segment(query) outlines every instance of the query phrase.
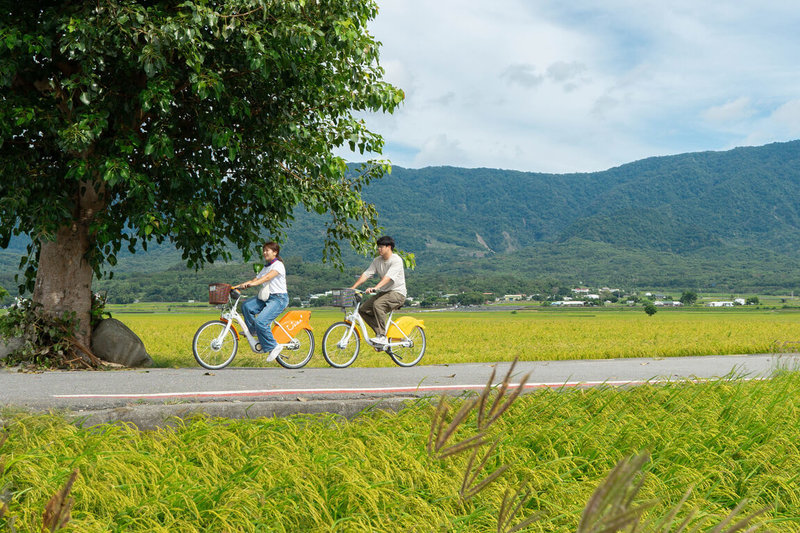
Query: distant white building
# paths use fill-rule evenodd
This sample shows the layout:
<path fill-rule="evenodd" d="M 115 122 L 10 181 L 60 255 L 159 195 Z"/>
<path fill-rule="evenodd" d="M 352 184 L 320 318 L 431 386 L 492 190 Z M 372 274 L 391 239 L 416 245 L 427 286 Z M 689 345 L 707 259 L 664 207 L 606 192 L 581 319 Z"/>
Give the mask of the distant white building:
<path fill-rule="evenodd" d="M 706 304 L 709 307 L 733 307 L 734 303 L 731 301 L 713 301 Z"/>
<path fill-rule="evenodd" d="M 734 304 L 737 305 L 746 305 L 746 300 L 743 298 L 737 298 L 735 299 L 734 300 Z"/>
<path fill-rule="evenodd" d="M 653 302 L 655 306 L 668 307 L 678 307 L 683 305 L 682 302 L 678 301 L 668 301 L 658 300 Z"/>
<path fill-rule="evenodd" d="M 563 301 L 557 301 L 551 302 L 551 306 L 575 307 L 584 306 L 585 303 L 582 301 L 565 300 Z"/>

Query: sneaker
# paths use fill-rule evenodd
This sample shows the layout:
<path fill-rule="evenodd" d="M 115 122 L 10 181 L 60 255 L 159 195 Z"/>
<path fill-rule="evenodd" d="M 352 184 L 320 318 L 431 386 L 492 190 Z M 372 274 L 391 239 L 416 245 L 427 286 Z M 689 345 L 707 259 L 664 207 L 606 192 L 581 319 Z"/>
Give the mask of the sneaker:
<path fill-rule="evenodd" d="M 387 338 L 384 336 L 377 336 L 372 338 L 371 337 L 370 342 L 373 344 L 387 344 Z"/>
<path fill-rule="evenodd" d="M 283 346 L 279 345 L 274 348 L 273 348 L 269 354 L 269 355 L 266 360 L 267 362 L 271 362 L 275 360 L 279 355 L 282 350 Z"/>

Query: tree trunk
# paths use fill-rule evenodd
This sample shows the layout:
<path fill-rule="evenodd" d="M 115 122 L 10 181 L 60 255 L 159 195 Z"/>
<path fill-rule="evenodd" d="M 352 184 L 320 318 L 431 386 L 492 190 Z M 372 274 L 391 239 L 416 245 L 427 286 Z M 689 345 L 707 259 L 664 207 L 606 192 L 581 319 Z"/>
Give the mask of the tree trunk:
<path fill-rule="evenodd" d="M 73 223 L 59 228 L 54 241 L 41 241 L 39 261 L 33 296 L 34 302 L 42 304 L 45 312 L 51 316 L 59 317 L 65 312 L 74 312 L 78 321 L 76 339 L 86 347 L 91 347 L 91 325 L 90 320 L 93 270 L 86 258 L 93 244 L 93 236 L 89 232 L 90 223 L 105 205 L 104 190 L 103 185 L 85 181 L 80 183 L 76 196 L 74 219 Z"/>
<path fill-rule="evenodd" d="M 90 323 L 92 268 L 86 260 L 85 255 L 89 248 L 89 242 L 86 225 L 75 224 L 71 227 L 63 227 L 58 231 L 55 241 L 41 242 L 39 265 L 33 295 L 33 301 L 42 304 L 45 312 L 52 316 L 59 317 L 65 312 L 75 312 L 79 322 L 75 338 L 85 346 L 91 346 L 91 332 Z"/>

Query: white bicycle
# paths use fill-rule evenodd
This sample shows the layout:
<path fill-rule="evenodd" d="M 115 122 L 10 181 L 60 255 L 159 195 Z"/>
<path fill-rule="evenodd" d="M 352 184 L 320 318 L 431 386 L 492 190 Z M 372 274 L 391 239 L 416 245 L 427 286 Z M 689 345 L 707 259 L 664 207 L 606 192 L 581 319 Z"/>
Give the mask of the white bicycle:
<path fill-rule="evenodd" d="M 192 347 L 195 359 L 203 367 L 213 370 L 222 369 L 231 363 L 237 354 L 240 336 L 239 331 L 243 333 L 253 351 L 257 353 L 262 351 L 257 336 L 250 332 L 242 316 L 237 310 L 242 294 L 226 284 L 214 284 L 209 286 L 209 303 L 223 305 L 220 319 L 207 322 L 198 329 L 193 338 Z M 272 334 L 282 349 L 276 360 L 282 366 L 289 369 L 296 369 L 305 366 L 313 355 L 315 343 L 313 333 L 309 321 L 311 312 L 291 310 L 279 319 L 272 322 Z M 234 323 L 240 325 L 238 331 Z"/>
<path fill-rule="evenodd" d="M 398 366 L 409 367 L 416 365 L 423 357 L 426 347 L 426 339 L 423 321 L 405 315 L 394 321 L 392 312 L 388 317 L 386 327 L 386 335 L 388 342 L 384 344 L 375 344 L 369 338 L 366 325 L 359 313 L 363 291 L 356 289 L 338 289 L 333 291 L 334 305 L 340 306 L 345 312 L 344 320 L 332 324 L 324 334 L 322 350 L 325 359 L 332 367 L 343 368 L 350 366 L 358 356 L 362 340 L 377 351 L 385 351 Z M 354 305 L 353 311 L 348 314 L 346 308 Z"/>

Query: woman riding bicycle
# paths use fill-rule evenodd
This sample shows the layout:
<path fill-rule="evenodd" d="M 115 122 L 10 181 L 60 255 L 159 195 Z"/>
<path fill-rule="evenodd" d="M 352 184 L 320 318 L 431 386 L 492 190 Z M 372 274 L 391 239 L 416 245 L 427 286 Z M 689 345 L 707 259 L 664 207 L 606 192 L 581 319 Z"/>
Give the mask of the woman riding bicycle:
<path fill-rule="evenodd" d="M 256 277 L 233 287 L 235 289 L 245 289 L 250 287 L 267 285 L 261 288 L 258 296 L 248 299 L 242 306 L 242 313 L 244 320 L 251 332 L 255 332 L 261 345 L 261 352 L 270 354 L 266 359 L 269 363 L 277 358 L 282 348 L 275 340 L 271 331 L 271 322 L 280 315 L 287 306 L 289 302 L 286 281 L 286 270 L 280 255 L 280 246 L 275 242 L 271 241 L 265 243 L 262 248 L 262 253 L 266 264 Z"/>

